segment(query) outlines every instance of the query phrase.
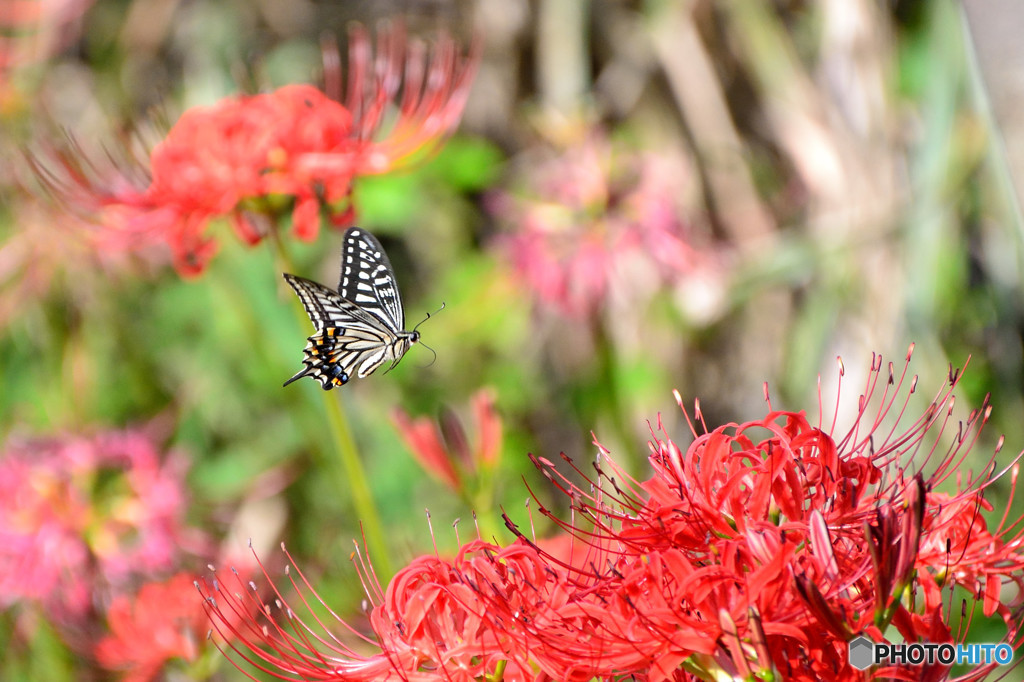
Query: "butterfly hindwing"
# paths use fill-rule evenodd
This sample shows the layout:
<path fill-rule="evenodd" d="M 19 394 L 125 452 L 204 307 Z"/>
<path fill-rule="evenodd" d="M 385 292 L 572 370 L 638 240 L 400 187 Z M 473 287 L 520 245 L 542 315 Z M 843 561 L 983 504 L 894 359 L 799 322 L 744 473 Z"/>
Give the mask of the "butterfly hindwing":
<path fill-rule="evenodd" d="M 364 378 L 389 361 L 393 368 L 419 337 L 417 331 L 404 331 L 404 312 L 390 263 L 379 243 L 372 235 L 358 228 L 351 228 L 347 233 L 343 250 L 341 283 L 338 292 L 307 279 L 288 274 L 283 276 L 297 294 L 315 328 L 315 333 L 308 338 L 303 360 L 305 368 L 286 381 L 285 385 L 304 376 L 310 376 L 319 381 L 325 390 L 344 384 L 354 376 Z"/>

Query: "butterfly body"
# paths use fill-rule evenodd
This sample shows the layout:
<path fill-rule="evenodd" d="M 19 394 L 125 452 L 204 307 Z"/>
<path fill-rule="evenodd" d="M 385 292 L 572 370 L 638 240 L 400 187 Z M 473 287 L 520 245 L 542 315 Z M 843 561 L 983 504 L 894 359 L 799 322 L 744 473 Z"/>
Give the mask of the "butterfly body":
<path fill-rule="evenodd" d="M 391 265 L 379 242 L 369 233 L 353 226 L 346 234 L 343 250 L 341 279 L 337 291 L 307 279 L 288 274 L 283 277 L 295 291 L 317 331 L 309 337 L 304 352 L 304 368 L 287 381 L 286 385 L 304 376 L 310 376 L 320 382 L 325 391 L 343 385 L 353 377 L 364 378 L 386 363 L 391 363 L 387 371 L 394 368 L 405 354 L 419 339 L 419 332 L 404 330 L 404 309 Z"/>

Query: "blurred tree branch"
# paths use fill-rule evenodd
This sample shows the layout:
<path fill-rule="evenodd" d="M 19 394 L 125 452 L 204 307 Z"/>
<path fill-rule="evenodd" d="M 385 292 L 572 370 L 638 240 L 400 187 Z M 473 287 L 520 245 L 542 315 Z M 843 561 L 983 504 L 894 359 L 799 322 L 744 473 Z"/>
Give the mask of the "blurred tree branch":
<path fill-rule="evenodd" d="M 774 220 L 762 204 L 755 188 L 744 157 L 744 146 L 735 128 L 721 84 L 715 73 L 712 60 L 698 34 L 690 7 L 680 3 L 666 3 L 647 18 L 652 41 L 684 119 L 691 132 L 705 175 L 711 202 L 730 241 L 735 245 L 760 246 L 775 232 Z"/>
<path fill-rule="evenodd" d="M 995 121 L 996 136 L 1001 142 L 1001 154 L 1009 172 L 1014 198 L 1011 209 L 1015 218 L 1017 230 L 1024 233 L 1024 216 L 1020 207 L 1024 201 L 1024 119 L 1019 115 L 1024 106 L 1024 44 L 1021 38 L 1021 30 L 1024 25 L 1024 6 L 1014 0 L 965 0 L 962 4 L 975 61 L 984 84 L 989 106 Z"/>

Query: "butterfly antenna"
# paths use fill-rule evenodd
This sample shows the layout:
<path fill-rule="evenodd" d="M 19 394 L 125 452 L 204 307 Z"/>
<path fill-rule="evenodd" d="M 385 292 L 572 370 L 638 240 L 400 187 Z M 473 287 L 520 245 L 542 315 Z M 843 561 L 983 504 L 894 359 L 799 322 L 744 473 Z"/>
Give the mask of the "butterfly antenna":
<path fill-rule="evenodd" d="M 446 307 L 446 303 L 443 301 L 441 307 L 432 314 L 431 313 L 427 313 L 425 318 L 419 323 L 414 327 L 412 331 L 418 330 L 418 327 L 428 320 L 434 315 L 435 315 L 441 311 Z"/>
<path fill-rule="evenodd" d="M 429 350 L 430 350 L 433 355 L 432 361 L 428 365 L 424 366 L 424 368 L 432 366 L 436 362 L 437 356 L 436 352 L 429 346 L 424 343 L 420 342 L 419 346 L 420 345 Z"/>

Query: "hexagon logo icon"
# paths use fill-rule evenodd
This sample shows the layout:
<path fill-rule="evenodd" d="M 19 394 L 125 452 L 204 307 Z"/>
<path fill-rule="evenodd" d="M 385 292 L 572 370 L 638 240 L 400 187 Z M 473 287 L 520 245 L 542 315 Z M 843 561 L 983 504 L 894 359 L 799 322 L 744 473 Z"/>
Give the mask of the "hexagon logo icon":
<path fill-rule="evenodd" d="M 848 643 L 848 659 L 852 667 L 858 670 L 864 670 L 870 667 L 873 663 L 873 653 L 874 645 L 871 640 L 863 636 L 859 636 Z"/>

